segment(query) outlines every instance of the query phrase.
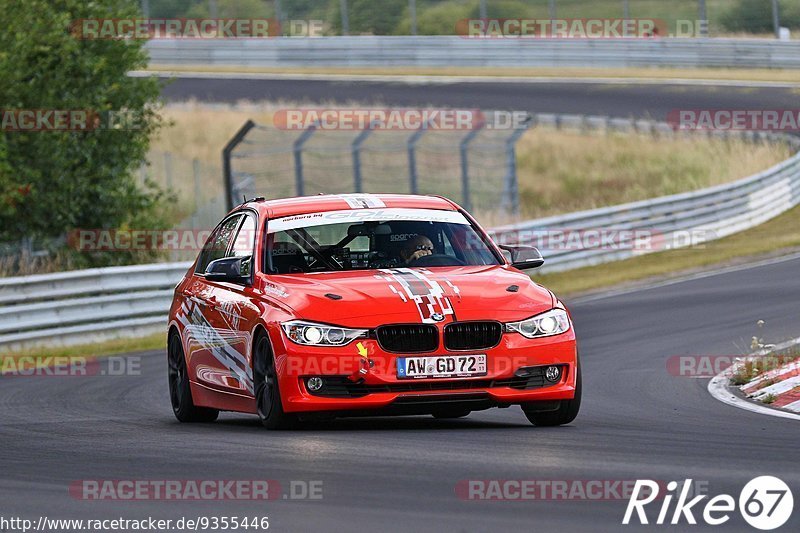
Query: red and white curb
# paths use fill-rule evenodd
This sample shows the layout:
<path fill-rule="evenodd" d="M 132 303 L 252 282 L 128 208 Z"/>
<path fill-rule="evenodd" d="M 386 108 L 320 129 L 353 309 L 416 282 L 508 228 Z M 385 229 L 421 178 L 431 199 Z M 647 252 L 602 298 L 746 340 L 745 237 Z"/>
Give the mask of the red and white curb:
<path fill-rule="evenodd" d="M 742 392 L 755 400 L 762 400 L 771 394 L 777 398 L 769 405 L 750 402 L 731 392 L 730 378 L 738 368 L 739 364 L 744 364 L 747 358 L 743 358 L 741 362 L 732 366 L 711 379 L 708 386 L 709 393 L 718 400 L 729 405 L 756 413 L 791 419 L 800 420 L 800 360 L 791 362 L 784 366 L 767 372 L 741 387 Z M 800 344 L 800 338 L 792 340 L 775 346 L 774 351 L 781 350 Z M 764 383 L 770 381 L 770 385 L 764 387 Z"/>
<path fill-rule="evenodd" d="M 776 398 L 770 405 L 774 407 L 779 407 L 800 413 L 800 362 L 793 361 L 780 368 L 764 373 L 740 388 L 748 397 L 761 402 L 770 395 Z"/>

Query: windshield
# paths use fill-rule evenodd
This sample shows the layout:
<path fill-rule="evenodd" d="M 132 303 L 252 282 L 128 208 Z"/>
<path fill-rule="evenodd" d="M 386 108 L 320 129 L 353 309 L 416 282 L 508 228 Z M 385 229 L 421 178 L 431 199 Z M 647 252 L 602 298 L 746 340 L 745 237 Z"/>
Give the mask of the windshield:
<path fill-rule="evenodd" d="M 299 215 L 271 220 L 268 224 L 267 248 L 268 272 L 282 274 L 410 267 L 497 265 L 500 261 L 466 218 L 460 212 L 416 209 L 364 209 Z"/>

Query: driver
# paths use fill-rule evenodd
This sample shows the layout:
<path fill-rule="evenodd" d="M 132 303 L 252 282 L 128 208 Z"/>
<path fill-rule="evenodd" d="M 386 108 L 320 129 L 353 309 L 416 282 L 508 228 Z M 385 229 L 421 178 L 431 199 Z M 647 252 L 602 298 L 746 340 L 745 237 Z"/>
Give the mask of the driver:
<path fill-rule="evenodd" d="M 408 239 L 403 247 L 400 251 L 400 256 L 407 265 L 414 262 L 422 257 L 432 255 L 434 248 L 432 241 L 424 235 L 419 234 L 409 239 Z"/>

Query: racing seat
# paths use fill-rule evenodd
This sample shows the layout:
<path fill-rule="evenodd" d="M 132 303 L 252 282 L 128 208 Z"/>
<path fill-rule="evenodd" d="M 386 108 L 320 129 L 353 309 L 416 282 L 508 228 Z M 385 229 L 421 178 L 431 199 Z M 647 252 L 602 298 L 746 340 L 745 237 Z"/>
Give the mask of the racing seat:
<path fill-rule="evenodd" d="M 308 271 L 308 264 L 302 250 L 297 244 L 289 242 L 274 242 L 271 255 L 273 273 L 279 274 L 300 273 Z"/>

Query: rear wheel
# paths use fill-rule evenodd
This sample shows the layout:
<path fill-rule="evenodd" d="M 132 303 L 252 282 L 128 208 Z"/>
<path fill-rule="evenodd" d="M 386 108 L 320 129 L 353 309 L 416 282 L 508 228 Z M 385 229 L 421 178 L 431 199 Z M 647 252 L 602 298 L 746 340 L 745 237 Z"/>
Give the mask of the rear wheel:
<path fill-rule="evenodd" d="M 171 402 L 174 414 L 180 422 L 212 422 L 218 418 L 219 410 L 195 406 L 192 398 L 185 357 L 180 337 L 176 331 L 169 336 L 168 349 L 168 376 Z"/>
<path fill-rule="evenodd" d="M 285 413 L 283 409 L 271 347 L 266 333 L 261 332 L 256 339 L 254 346 L 254 381 L 257 412 L 262 424 L 269 429 L 288 429 L 294 426 L 298 418 L 294 415 Z"/>
<path fill-rule="evenodd" d="M 575 395 L 572 400 L 561 400 L 558 409 L 545 411 L 541 410 L 541 406 L 534 402 L 522 405 L 523 412 L 530 422 L 537 426 L 555 426 L 567 424 L 573 421 L 577 416 L 580 408 L 582 391 L 582 380 L 580 367 L 576 363 L 576 378 Z"/>

